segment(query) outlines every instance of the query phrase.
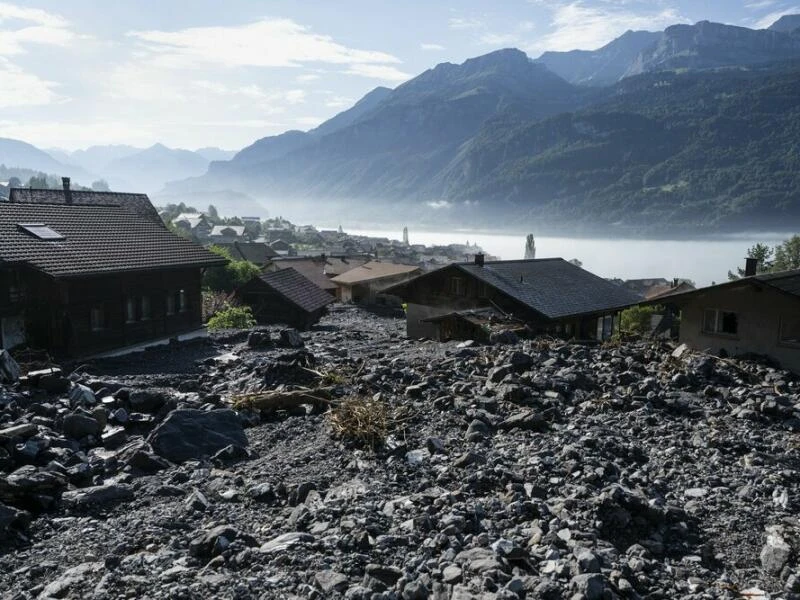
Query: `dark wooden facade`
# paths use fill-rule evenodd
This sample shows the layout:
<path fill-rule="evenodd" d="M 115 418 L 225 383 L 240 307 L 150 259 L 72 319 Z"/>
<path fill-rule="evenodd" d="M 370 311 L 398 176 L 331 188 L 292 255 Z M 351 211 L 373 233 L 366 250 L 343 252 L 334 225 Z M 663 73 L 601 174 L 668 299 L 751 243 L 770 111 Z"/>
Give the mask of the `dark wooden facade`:
<path fill-rule="evenodd" d="M 79 357 L 121 348 L 193 331 L 202 327 L 201 269 L 196 267 L 169 270 L 115 273 L 107 275 L 54 279 L 27 268 L 0 270 L 0 315 L 7 324 L 19 320 L 23 321 L 27 345 L 47 349 L 59 356 Z M 0 347 L 9 340 L 0 340 Z"/>

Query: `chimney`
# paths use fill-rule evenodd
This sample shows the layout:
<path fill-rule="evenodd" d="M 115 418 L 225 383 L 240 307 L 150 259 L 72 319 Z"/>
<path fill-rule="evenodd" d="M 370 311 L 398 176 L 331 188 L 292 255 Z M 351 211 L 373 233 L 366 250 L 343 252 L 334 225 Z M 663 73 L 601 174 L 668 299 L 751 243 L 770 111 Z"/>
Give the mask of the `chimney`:
<path fill-rule="evenodd" d="M 746 258 L 745 271 L 744 275 L 747 277 L 755 276 L 757 273 L 758 259 L 749 257 Z"/>
<path fill-rule="evenodd" d="M 72 195 L 70 185 L 70 177 L 62 177 L 62 182 L 65 198 L 66 204 L 72 204 Z"/>
<path fill-rule="evenodd" d="M 480 267 L 484 267 L 485 256 L 483 253 L 479 253 L 474 255 L 474 264 Z"/>

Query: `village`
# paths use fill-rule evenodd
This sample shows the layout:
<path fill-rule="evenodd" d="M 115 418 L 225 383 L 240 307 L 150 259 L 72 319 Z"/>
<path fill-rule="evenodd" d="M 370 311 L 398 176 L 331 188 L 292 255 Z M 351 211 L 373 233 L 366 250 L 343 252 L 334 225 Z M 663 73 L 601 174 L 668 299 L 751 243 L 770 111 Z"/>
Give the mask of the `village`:
<path fill-rule="evenodd" d="M 500 260 L 471 245 L 432 248 L 293 225 L 282 219 L 214 225 L 204 213 L 161 214 L 144 194 L 73 190 L 65 177 L 62 189 L 12 188 L 0 211 L 0 586 L 16 598 L 108 597 L 479 598 L 771 598 L 769 589 L 791 599 L 800 595 L 800 525 L 797 521 L 800 409 L 800 271 L 759 274 L 752 259 L 736 281 L 699 289 L 680 279 L 606 280 L 561 257 L 536 258 L 533 236 L 526 241 L 526 260 Z M 645 321 L 635 334 L 623 327 L 625 313 Z"/>

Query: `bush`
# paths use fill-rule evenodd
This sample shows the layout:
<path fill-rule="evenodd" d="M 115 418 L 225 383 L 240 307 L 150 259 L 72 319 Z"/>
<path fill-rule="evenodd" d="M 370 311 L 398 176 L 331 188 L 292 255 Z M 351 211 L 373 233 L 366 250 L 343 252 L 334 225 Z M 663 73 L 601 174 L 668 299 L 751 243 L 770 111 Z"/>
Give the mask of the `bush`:
<path fill-rule="evenodd" d="M 620 318 L 620 327 L 622 335 L 632 335 L 645 336 L 651 334 L 651 316 L 659 312 L 658 307 L 652 306 L 634 306 L 622 311 Z"/>
<path fill-rule="evenodd" d="M 213 245 L 207 248 L 212 252 L 228 260 L 228 265 L 208 268 L 204 273 L 203 282 L 204 287 L 212 291 L 230 292 L 261 274 L 261 269 L 254 263 L 242 260 L 234 260 L 228 249 Z"/>
<path fill-rule="evenodd" d="M 231 306 L 218 312 L 208 320 L 208 328 L 213 330 L 220 329 L 249 329 L 257 324 L 253 316 L 251 308 L 246 306 L 242 307 L 237 307 Z"/>

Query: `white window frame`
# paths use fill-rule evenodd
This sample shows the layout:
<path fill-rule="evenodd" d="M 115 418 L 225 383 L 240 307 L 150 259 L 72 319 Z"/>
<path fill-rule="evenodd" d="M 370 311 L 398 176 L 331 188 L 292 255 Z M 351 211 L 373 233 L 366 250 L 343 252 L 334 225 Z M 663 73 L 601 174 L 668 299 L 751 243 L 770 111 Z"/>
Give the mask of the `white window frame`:
<path fill-rule="evenodd" d="M 106 320 L 105 307 L 101 305 L 95 305 L 90 310 L 90 327 L 93 332 L 99 332 L 107 329 Z"/>

